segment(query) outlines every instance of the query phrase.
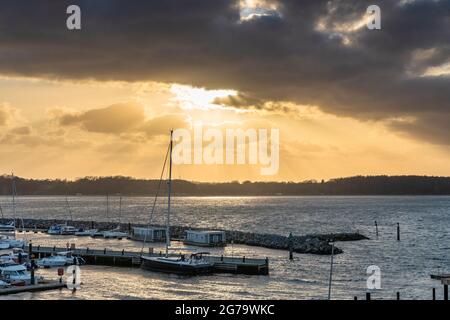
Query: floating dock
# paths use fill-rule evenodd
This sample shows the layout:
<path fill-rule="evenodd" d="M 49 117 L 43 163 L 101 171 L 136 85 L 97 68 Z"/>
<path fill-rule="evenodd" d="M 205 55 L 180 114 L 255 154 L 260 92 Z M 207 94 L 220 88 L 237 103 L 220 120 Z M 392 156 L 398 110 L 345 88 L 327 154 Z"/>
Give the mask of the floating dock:
<path fill-rule="evenodd" d="M 121 250 L 123 251 L 105 249 L 77 248 L 69 250 L 75 255 L 82 257 L 86 262 L 86 264 L 95 265 L 121 266 L 126 267 L 140 267 L 141 263 L 141 252 Z M 269 258 L 261 259 L 242 257 L 230 257 L 205 255 L 204 259 L 213 263 L 213 272 L 218 273 L 229 273 L 255 275 L 269 275 Z M 61 252 L 68 251 L 68 248 L 46 247 L 38 245 L 33 245 L 31 251 L 37 257 L 44 257 Z M 159 256 L 163 253 L 150 253 L 143 253 L 147 256 Z M 171 256 L 179 256 L 179 254 L 168 254 Z M 29 247 L 25 249 L 29 252 Z"/>
<path fill-rule="evenodd" d="M 439 280 L 446 279 L 450 279 L 450 273 L 440 273 L 438 274 L 430 274 L 431 279 Z"/>
<path fill-rule="evenodd" d="M 52 281 L 50 282 L 37 284 L 33 285 L 15 286 L 0 289 L 0 295 L 5 295 L 21 293 L 25 292 L 29 292 L 44 291 L 66 288 L 66 284 L 65 283 L 61 283 L 58 281 Z"/>

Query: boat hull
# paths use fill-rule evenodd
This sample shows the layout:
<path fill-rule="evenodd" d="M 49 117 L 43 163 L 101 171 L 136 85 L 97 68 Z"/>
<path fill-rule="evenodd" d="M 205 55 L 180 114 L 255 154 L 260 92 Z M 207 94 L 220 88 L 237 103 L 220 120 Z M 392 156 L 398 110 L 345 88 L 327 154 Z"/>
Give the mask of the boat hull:
<path fill-rule="evenodd" d="M 151 271 L 158 272 L 174 274 L 194 276 L 196 275 L 200 275 L 212 273 L 212 265 L 199 265 L 191 264 L 193 265 L 184 264 L 168 263 L 155 259 L 148 259 L 142 256 L 142 261 L 141 268 Z"/>
<path fill-rule="evenodd" d="M 225 247 L 226 245 L 226 243 L 208 243 L 198 242 L 186 240 L 184 240 L 183 243 L 187 245 L 190 245 L 204 247 Z"/>

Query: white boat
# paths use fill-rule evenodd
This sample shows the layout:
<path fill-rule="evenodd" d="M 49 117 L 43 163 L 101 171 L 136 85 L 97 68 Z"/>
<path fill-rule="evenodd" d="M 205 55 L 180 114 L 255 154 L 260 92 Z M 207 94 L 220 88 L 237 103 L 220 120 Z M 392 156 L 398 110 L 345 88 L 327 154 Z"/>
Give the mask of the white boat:
<path fill-rule="evenodd" d="M 48 268 L 53 267 L 59 267 L 71 265 L 75 265 L 73 264 L 80 265 L 85 264 L 85 260 L 81 257 L 73 256 L 71 251 L 67 251 L 65 252 L 60 252 L 53 256 L 47 257 L 37 260 L 36 264 L 40 267 Z"/>
<path fill-rule="evenodd" d="M 120 230 L 121 217 L 122 209 L 122 197 L 120 197 L 119 200 L 119 223 L 117 227 L 115 229 L 103 231 L 103 237 L 106 239 L 120 239 L 129 237 L 129 234 Z M 107 203 L 107 213 L 109 210 L 109 206 Z"/>
<path fill-rule="evenodd" d="M 10 284 L 1 280 L 0 281 L 0 288 L 7 288 L 11 286 Z"/>
<path fill-rule="evenodd" d="M 75 236 L 91 236 L 95 235 L 98 231 L 98 229 L 89 229 L 85 230 L 83 229 L 79 229 L 79 230 L 75 232 Z"/>
<path fill-rule="evenodd" d="M 6 242 L 0 242 L 0 250 L 5 250 L 10 248 L 10 244 Z"/>
<path fill-rule="evenodd" d="M 172 181 L 171 182 L 172 168 L 173 133 L 172 130 L 170 134 L 169 157 L 168 190 L 168 207 L 166 219 L 166 252 L 165 257 L 159 257 L 143 255 L 141 257 L 142 262 L 141 267 L 144 269 L 157 272 L 171 273 L 187 275 L 193 275 L 206 274 L 212 272 L 213 268 L 213 264 L 202 257 L 202 253 L 197 254 L 193 254 L 187 259 L 184 255 L 175 257 L 169 256 L 170 238 L 171 189 Z M 165 162 L 163 169 L 164 171 Z"/>
<path fill-rule="evenodd" d="M 18 264 L 12 261 L 6 261 L 0 264 L 0 276 L 1 280 L 8 282 L 12 284 L 19 282 L 22 282 L 28 284 L 31 282 L 31 274 L 27 270 L 26 266 L 22 264 Z M 42 280 L 42 277 L 35 277 L 36 281 Z"/>
<path fill-rule="evenodd" d="M 73 221 L 73 217 L 67 197 L 65 199 L 67 216 L 66 221 L 64 224 L 60 224 L 52 225 L 47 231 L 48 234 L 53 235 L 75 235 L 75 234 L 78 230 L 78 229 L 72 226 L 68 225 L 68 220 Z"/>
<path fill-rule="evenodd" d="M 12 222 L 4 224 L 0 224 L 0 231 L 3 232 L 7 231 L 8 232 L 15 231 L 15 224 L 12 220 Z"/>
<path fill-rule="evenodd" d="M 14 238 L 16 237 L 10 236 L 0 235 L 0 249 L 19 248 L 24 248 L 26 244 L 25 240 L 19 239 Z"/>
<path fill-rule="evenodd" d="M 74 235 L 76 233 L 78 229 L 72 226 L 70 226 L 66 225 L 62 227 L 61 231 L 61 235 Z"/>
<path fill-rule="evenodd" d="M 105 231 L 102 233 L 104 238 L 107 239 L 119 239 L 126 238 L 130 235 L 126 232 L 121 232 L 119 227 L 113 230 Z"/>
<path fill-rule="evenodd" d="M 74 235 L 77 231 L 78 229 L 72 226 L 68 226 L 67 224 L 59 224 L 57 225 L 52 225 L 47 231 L 48 234 L 53 235 Z"/>

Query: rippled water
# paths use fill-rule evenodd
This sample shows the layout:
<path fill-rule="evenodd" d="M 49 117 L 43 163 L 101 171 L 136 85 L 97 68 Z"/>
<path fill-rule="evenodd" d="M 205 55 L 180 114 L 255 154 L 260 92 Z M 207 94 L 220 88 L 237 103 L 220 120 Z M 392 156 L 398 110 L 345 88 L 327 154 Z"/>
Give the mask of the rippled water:
<path fill-rule="evenodd" d="M 367 241 L 336 243 L 345 252 L 335 257 L 332 295 L 333 299 L 352 299 L 357 294 L 361 299 L 366 292 L 367 266 L 376 265 L 381 268 L 381 289 L 372 291 L 373 299 L 394 299 L 396 291 L 400 291 L 403 299 L 431 299 L 431 289 L 436 286 L 438 298 L 442 299 L 442 287 L 438 281 L 430 279 L 429 274 L 439 269 L 450 271 L 450 197 L 414 196 L 395 196 L 338 197 L 320 196 L 313 197 L 200 197 L 174 198 L 173 224 L 284 234 L 297 234 L 358 231 L 370 237 Z M 188 278 L 154 273 L 138 269 L 97 266 L 82 266 L 83 288 L 74 294 L 67 290 L 22 294 L 6 297 L 22 299 L 72 298 L 91 299 L 139 299 L 143 298 L 166 299 L 267 299 L 323 299 L 327 298 L 330 257 L 296 253 L 294 261 L 289 261 L 287 252 L 239 245 L 219 249 L 212 249 L 212 253 L 230 255 L 270 257 L 270 276 L 229 275 L 225 274 Z M 83 220 L 109 220 L 118 221 L 118 198 L 111 197 L 109 215 L 106 215 L 106 199 L 102 197 L 69 197 L 74 219 Z M 25 218 L 66 218 L 65 201 L 64 197 L 18 197 L 17 212 Z M 141 243 L 128 240 L 83 239 L 72 237 L 53 237 L 45 235 L 28 234 L 20 236 L 31 238 L 35 244 L 57 244 L 65 246 L 66 242 L 76 242 L 78 246 L 121 248 L 140 250 Z M 147 222 L 152 199 L 141 197 L 123 198 L 122 222 Z M 3 196 L 0 200 L 5 216 L 11 216 L 10 199 Z M 153 221 L 162 223 L 164 204 L 161 200 Z M 401 225 L 401 242 L 396 241 L 396 222 Z M 49 277 L 56 277 L 56 270 L 39 271 Z M 376 239 L 374 220 L 378 221 L 380 236 Z"/>

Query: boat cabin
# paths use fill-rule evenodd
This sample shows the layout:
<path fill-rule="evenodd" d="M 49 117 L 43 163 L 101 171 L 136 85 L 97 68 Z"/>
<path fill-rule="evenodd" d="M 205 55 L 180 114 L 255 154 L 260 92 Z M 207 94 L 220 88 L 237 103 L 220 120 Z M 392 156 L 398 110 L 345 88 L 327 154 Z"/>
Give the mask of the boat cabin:
<path fill-rule="evenodd" d="M 166 230 L 165 228 L 155 227 L 133 227 L 132 238 L 133 240 L 137 240 L 153 242 L 165 242 L 166 240 Z"/>
<path fill-rule="evenodd" d="M 205 230 L 207 231 L 193 230 L 185 230 L 185 236 L 184 243 L 193 245 L 202 246 L 226 246 L 226 240 L 225 231 Z"/>

